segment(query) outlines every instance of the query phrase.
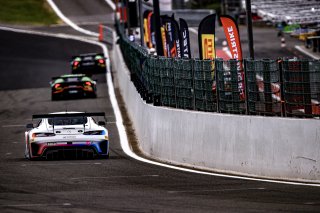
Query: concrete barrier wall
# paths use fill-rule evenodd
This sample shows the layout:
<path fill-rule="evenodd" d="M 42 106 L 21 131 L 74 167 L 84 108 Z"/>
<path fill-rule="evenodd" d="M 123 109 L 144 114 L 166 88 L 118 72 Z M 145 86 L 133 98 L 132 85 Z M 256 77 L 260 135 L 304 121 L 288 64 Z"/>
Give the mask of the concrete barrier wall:
<path fill-rule="evenodd" d="M 118 45 L 114 45 L 113 58 L 117 58 L 117 64 L 113 65 L 115 73 L 119 82 L 119 86 L 135 129 L 142 150 L 145 154 L 157 159 L 177 164 L 185 165 L 215 171 L 259 177 L 263 177 L 307 182 L 320 183 L 320 121 L 311 119 L 297 119 L 270 117 L 248 116 L 200 112 L 158 107 L 145 103 L 140 97 L 130 79 L 128 71 L 123 61 Z"/>

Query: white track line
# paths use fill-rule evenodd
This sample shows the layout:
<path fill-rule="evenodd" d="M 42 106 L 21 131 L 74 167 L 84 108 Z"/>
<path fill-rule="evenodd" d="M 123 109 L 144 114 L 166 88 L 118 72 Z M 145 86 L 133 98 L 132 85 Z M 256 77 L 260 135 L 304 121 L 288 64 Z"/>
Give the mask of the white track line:
<path fill-rule="evenodd" d="M 115 11 L 116 9 L 116 7 L 113 1 L 109 0 L 105 0 L 107 4 L 111 7 L 111 9 Z"/>
<path fill-rule="evenodd" d="M 307 55 L 312 58 L 318 60 L 320 59 L 320 57 L 313 54 L 303 49 L 301 46 L 295 45 L 295 49 L 299 50 L 301 52 L 306 55 Z"/>
<path fill-rule="evenodd" d="M 117 125 L 120 138 L 120 143 L 123 150 L 127 155 L 137 160 L 147 163 L 159 166 L 177 170 L 187 172 L 198 174 L 207 175 L 218 177 L 229 178 L 244 180 L 258 181 L 262 182 L 275 183 L 279 183 L 292 185 L 309 186 L 315 186 L 320 187 L 320 184 L 314 183 L 306 183 L 287 181 L 282 181 L 265 179 L 246 177 L 239 176 L 233 175 L 228 175 L 216 173 L 200 171 L 192 169 L 184 168 L 179 167 L 149 160 L 136 155 L 131 149 L 129 145 L 127 136 L 118 104 L 116 98 L 113 84 L 110 69 L 108 66 L 108 71 L 106 76 L 107 80 L 107 84 L 110 98 L 112 106 L 114 110 Z M 105 55 L 109 55 L 106 47 L 103 43 L 74 36 L 61 35 L 57 34 L 42 33 L 24 30 L 19 30 L 7 28 L 0 27 L 0 29 L 5 29 L 17 32 L 25 32 L 33 34 L 44 35 L 48 36 L 65 38 L 72 39 L 94 44 L 101 46 L 105 54 Z M 64 15 L 60 12 L 63 17 Z"/>
<path fill-rule="evenodd" d="M 67 24 L 74 29 L 78 31 L 87 35 L 98 37 L 99 35 L 100 34 L 90 31 L 89 31 L 80 27 L 73 22 L 65 16 L 63 14 L 56 5 L 53 1 L 54 0 L 47 0 L 47 1 L 56 14 Z"/>

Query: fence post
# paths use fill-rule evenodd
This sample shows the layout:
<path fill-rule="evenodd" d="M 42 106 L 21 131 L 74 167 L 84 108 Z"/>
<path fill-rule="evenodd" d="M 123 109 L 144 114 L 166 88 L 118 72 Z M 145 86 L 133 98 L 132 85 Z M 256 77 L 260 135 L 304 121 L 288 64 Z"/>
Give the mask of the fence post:
<path fill-rule="evenodd" d="M 173 79 L 173 86 L 174 92 L 173 90 L 174 94 L 175 106 L 173 107 L 178 108 L 177 105 L 177 88 L 176 69 L 174 68 L 176 61 L 176 59 L 175 58 L 171 58 L 170 61 L 171 61 L 171 65 L 170 67 Z"/>
<path fill-rule="evenodd" d="M 192 60 L 191 66 L 192 72 L 192 86 L 193 102 L 193 110 L 196 110 L 196 100 L 195 85 L 195 71 L 194 67 L 195 65 L 195 61 L 194 59 L 190 59 Z"/>
<path fill-rule="evenodd" d="M 268 59 L 263 59 L 262 64 L 263 62 L 263 82 L 264 88 L 265 106 L 265 111 L 268 113 L 272 113 L 273 108 L 272 103 L 272 91 L 271 87 L 270 70 L 270 60 Z"/>
<path fill-rule="evenodd" d="M 247 67 L 247 60 L 245 59 L 243 59 L 244 79 L 244 83 L 245 83 L 244 87 L 245 91 L 245 98 L 246 114 L 249 115 L 251 114 L 249 103 L 249 87 L 248 82 L 249 82 L 248 78 Z"/>
<path fill-rule="evenodd" d="M 162 87 L 160 71 L 160 60 L 158 56 L 157 56 L 153 58 L 153 69 L 154 89 L 154 93 L 155 93 L 153 98 L 154 104 L 154 106 L 161 106 L 162 104 L 161 93 Z"/>
<path fill-rule="evenodd" d="M 215 90 L 216 96 L 216 112 L 219 112 L 220 105 L 219 98 L 220 97 L 219 94 L 218 77 L 218 70 L 217 72 L 218 68 L 217 70 L 218 63 L 216 62 L 220 59 L 215 59 L 214 62 L 214 75 L 213 82 Z"/>
<path fill-rule="evenodd" d="M 237 64 L 237 60 L 235 60 L 231 59 L 230 62 L 231 81 L 232 95 L 232 107 L 234 112 L 239 112 L 240 114 L 240 102 L 239 104 L 240 98 L 239 86 L 238 73 Z"/>
<path fill-rule="evenodd" d="M 284 80 L 283 65 L 283 61 L 280 57 L 277 61 L 278 61 L 279 66 L 280 84 L 280 91 L 281 111 L 281 115 L 284 117 L 286 117 L 286 112 L 285 101 L 284 84 Z"/>
<path fill-rule="evenodd" d="M 225 109 L 226 111 L 226 100 L 225 82 L 225 78 L 224 73 L 225 75 L 224 65 L 225 61 L 222 60 L 224 59 L 219 58 L 217 59 L 216 60 L 215 68 L 216 70 L 216 81 L 217 99 L 217 112 L 219 112 L 220 113 L 224 111 L 221 109 Z"/>
<path fill-rule="evenodd" d="M 305 113 L 308 117 L 312 115 L 312 107 L 311 96 L 310 79 L 309 61 L 305 60 L 303 60 L 302 59 L 301 64 L 302 79 L 303 85 L 304 103 Z"/>

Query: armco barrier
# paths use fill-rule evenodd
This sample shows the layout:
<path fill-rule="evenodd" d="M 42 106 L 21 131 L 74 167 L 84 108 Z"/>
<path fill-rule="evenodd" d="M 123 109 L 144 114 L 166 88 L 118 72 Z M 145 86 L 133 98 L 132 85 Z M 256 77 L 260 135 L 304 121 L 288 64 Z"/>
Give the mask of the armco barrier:
<path fill-rule="evenodd" d="M 235 115 L 201 112 L 175 109 L 164 107 L 156 107 L 150 104 L 146 104 L 141 98 L 131 80 L 118 45 L 114 44 L 116 48 L 112 49 L 113 58 L 119 59 L 113 64 L 115 74 L 129 114 L 134 125 L 141 149 L 145 154 L 157 159 L 173 163 L 215 171 L 276 179 L 292 180 L 305 182 L 320 183 L 320 126 L 318 120 L 310 119 L 304 119 Z"/>

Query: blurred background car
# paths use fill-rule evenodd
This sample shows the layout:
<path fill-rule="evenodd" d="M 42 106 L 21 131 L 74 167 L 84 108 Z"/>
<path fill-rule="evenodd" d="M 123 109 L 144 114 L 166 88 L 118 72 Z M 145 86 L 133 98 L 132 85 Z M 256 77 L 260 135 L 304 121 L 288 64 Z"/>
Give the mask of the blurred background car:
<path fill-rule="evenodd" d="M 87 76 L 84 74 L 67 74 L 58 77 L 54 77 L 50 83 L 51 87 L 51 99 L 54 100 L 73 98 L 95 98 L 97 97 L 96 90 L 96 81 L 92 80 L 89 76 Z"/>
<path fill-rule="evenodd" d="M 106 73 L 106 59 L 103 53 L 88 53 L 84 54 L 80 54 L 79 56 L 73 56 L 71 62 L 71 66 L 72 72 L 73 74 L 82 73 L 89 75 L 97 74 Z"/>

